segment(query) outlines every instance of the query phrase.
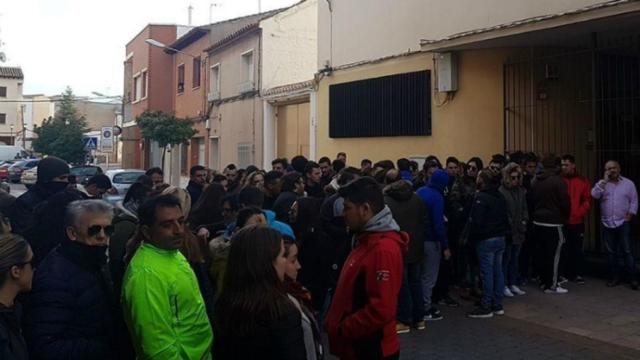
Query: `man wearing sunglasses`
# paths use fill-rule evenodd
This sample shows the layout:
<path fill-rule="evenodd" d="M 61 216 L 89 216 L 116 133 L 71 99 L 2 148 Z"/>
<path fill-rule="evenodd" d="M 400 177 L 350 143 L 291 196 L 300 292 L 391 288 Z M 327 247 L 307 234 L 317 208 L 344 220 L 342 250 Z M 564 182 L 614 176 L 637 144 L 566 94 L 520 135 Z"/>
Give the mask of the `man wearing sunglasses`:
<path fill-rule="evenodd" d="M 68 205 L 65 216 L 66 240 L 48 254 L 38 267 L 33 280 L 33 288 L 26 305 L 25 336 L 33 358 L 44 359 L 66 358 L 71 359 L 104 359 L 117 358 L 121 355 L 114 336 L 119 317 L 113 307 L 116 299 L 103 270 L 107 260 L 107 252 L 110 236 L 113 232 L 112 220 L 113 212 L 112 206 L 101 200 L 79 200 Z"/>

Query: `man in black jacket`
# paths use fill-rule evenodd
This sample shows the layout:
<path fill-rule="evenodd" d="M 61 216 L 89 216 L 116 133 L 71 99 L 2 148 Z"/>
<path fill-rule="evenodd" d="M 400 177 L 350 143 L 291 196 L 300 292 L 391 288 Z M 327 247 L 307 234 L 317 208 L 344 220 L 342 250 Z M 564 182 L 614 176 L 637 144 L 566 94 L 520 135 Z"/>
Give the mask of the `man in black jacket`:
<path fill-rule="evenodd" d="M 68 185 L 68 177 L 70 172 L 68 164 L 64 161 L 53 156 L 49 156 L 38 163 L 37 182 L 29 191 L 17 198 L 9 214 L 13 231 L 14 233 L 22 235 L 34 224 L 34 212 L 37 205 L 43 202 L 53 195 L 66 189 Z"/>
<path fill-rule="evenodd" d="M 199 165 L 196 165 L 190 168 L 190 179 L 188 185 L 186 189 L 188 191 L 191 198 L 191 204 L 195 205 L 203 192 L 206 181 L 207 170 L 203 166 Z"/>
<path fill-rule="evenodd" d="M 533 219 L 535 239 L 538 249 L 537 263 L 541 278 L 541 286 L 545 293 L 554 294 L 563 294 L 569 292 L 558 284 L 558 267 L 562 246 L 564 242 L 563 227 L 569 219 L 571 208 L 571 204 L 567 186 L 560 174 L 560 160 L 551 154 L 542 161 L 543 171 L 537 178 L 532 188 L 531 198 L 533 205 L 532 219 Z"/>
<path fill-rule="evenodd" d="M 102 200 L 83 200 L 71 203 L 67 208 L 65 221 L 67 239 L 44 259 L 34 277 L 32 291 L 29 295 L 26 304 L 24 329 L 29 351 L 33 359 L 101 359 L 124 358 L 114 354 L 118 349 L 114 335 L 114 328 L 119 320 L 115 311 L 117 302 L 109 282 L 105 265 L 107 258 L 106 252 L 110 236 L 113 232 L 112 219 L 113 208 Z"/>

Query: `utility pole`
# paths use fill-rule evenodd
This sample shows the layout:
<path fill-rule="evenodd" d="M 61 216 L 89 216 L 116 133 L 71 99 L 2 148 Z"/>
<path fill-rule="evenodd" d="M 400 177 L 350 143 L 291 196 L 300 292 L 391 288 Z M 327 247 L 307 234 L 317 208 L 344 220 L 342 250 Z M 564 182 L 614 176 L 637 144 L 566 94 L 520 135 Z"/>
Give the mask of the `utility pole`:
<path fill-rule="evenodd" d="M 21 105 L 21 113 L 22 133 L 22 148 L 25 149 L 26 149 L 26 128 L 24 118 L 24 113 L 26 106 L 25 104 Z"/>

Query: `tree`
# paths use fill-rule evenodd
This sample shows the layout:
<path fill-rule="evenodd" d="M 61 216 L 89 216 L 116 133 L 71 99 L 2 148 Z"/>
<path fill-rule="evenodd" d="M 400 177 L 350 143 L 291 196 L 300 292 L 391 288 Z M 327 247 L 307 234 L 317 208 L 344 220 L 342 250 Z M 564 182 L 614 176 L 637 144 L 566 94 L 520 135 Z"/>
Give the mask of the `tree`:
<path fill-rule="evenodd" d="M 45 155 L 50 155 L 58 157 L 70 163 L 79 163 L 84 161 L 85 153 L 83 141 L 83 134 L 86 130 L 86 122 L 84 117 L 78 116 L 74 103 L 75 98 L 71 89 L 68 86 L 63 94 L 57 110 L 55 116 L 44 120 L 42 126 L 33 128 L 37 136 L 33 143 L 34 150 Z"/>
<path fill-rule="evenodd" d="M 162 167 L 164 171 L 164 165 L 167 146 L 175 146 L 187 142 L 190 138 L 198 132 L 192 128 L 193 121 L 178 118 L 173 115 L 165 113 L 161 111 L 146 111 L 135 119 L 141 131 L 144 138 L 149 140 L 156 141 L 163 150 L 162 157 Z"/>

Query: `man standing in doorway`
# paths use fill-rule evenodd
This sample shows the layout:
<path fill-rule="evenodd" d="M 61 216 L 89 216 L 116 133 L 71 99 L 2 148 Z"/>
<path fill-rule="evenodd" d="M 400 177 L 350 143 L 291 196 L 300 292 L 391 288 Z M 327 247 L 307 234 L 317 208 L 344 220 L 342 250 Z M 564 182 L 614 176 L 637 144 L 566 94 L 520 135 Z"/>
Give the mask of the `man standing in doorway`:
<path fill-rule="evenodd" d="M 585 229 L 584 220 L 591 207 L 591 196 L 590 192 L 591 186 L 590 182 L 584 177 L 580 176 L 577 172 L 574 155 L 566 154 L 561 159 L 562 174 L 567 185 L 571 204 L 571 211 L 568 223 L 565 227 L 566 244 L 563 248 L 561 259 L 563 274 L 569 280 L 581 285 L 585 283 L 582 276 L 583 256 L 583 242 Z"/>
<path fill-rule="evenodd" d="M 618 162 L 610 159 L 605 165 L 605 173 L 603 179 L 597 182 L 590 193 L 594 199 L 599 199 L 601 208 L 602 236 L 608 256 L 610 271 L 610 280 L 606 285 L 612 287 L 620 284 L 620 278 L 618 260 L 618 255 L 623 257 L 628 279 L 633 290 L 638 290 L 637 273 L 630 245 L 630 222 L 637 213 L 638 209 L 638 197 L 635 184 L 630 180 L 620 175 L 621 168 Z"/>

